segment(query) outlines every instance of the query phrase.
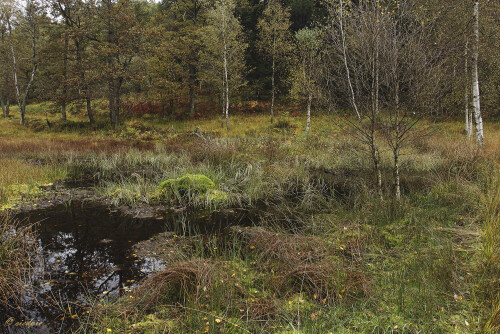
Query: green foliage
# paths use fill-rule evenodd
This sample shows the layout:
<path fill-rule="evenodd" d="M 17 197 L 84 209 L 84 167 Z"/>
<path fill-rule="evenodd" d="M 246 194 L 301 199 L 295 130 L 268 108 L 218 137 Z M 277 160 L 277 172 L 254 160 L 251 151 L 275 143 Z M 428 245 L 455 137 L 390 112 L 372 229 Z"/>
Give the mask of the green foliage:
<path fill-rule="evenodd" d="M 319 92 L 317 84 L 320 69 L 319 65 L 321 61 L 320 54 L 322 43 L 320 30 L 316 29 L 304 28 L 295 33 L 295 40 L 296 64 L 294 64 L 291 76 L 292 83 L 291 96 L 302 102 L 310 95 L 312 95 L 316 98 Z"/>

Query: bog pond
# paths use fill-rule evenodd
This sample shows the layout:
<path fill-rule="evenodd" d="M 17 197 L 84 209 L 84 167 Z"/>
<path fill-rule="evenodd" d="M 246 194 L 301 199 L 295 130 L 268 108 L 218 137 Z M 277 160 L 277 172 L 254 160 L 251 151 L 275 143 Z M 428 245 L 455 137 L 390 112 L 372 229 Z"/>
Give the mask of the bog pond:
<path fill-rule="evenodd" d="M 88 304 L 96 301 L 109 299 L 129 293 L 141 279 L 165 268 L 165 264 L 155 256 L 144 253 L 137 252 L 135 246 L 140 242 L 153 238 L 157 235 L 166 232 L 176 233 L 180 235 L 224 236 L 229 226 L 252 224 L 251 214 L 244 210 L 226 210 L 222 212 L 203 212 L 189 213 L 185 212 L 169 213 L 147 218 L 135 218 L 97 203 L 78 201 L 72 201 L 47 208 L 21 213 L 15 217 L 25 224 L 35 224 L 39 255 L 36 261 L 32 281 L 33 291 L 24 297 L 23 309 L 18 311 L 0 311 L 0 322 L 5 323 L 10 317 L 43 322 L 37 332 L 50 332 L 68 329 L 77 324 L 87 311 Z"/>

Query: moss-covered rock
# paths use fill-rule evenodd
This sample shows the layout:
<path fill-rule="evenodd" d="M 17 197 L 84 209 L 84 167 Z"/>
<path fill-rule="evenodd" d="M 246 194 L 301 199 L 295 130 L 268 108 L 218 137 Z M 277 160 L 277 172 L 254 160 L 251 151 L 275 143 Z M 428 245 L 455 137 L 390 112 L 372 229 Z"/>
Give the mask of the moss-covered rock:
<path fill-rule="evenodd" d="M 189 192 L 194 193 L 202 194 L 206 194 L 210 190 L 215 190 L 215 185 L 213 181 L 204 175 L 200 174 L 186 174 L 181 177 L 174 179 L 168 179 L 163 182 L 158 186 L 158 190 L 164 194 L 173 191 L 178 192 L 181 196 Z"/>

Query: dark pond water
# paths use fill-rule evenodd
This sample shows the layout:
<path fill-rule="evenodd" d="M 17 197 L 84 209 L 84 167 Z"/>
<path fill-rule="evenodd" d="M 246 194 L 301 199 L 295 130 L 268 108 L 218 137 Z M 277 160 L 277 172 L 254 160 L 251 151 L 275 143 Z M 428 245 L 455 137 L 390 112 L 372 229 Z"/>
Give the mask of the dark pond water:
<path fill-rule="evenodd" d="M 46 209 L 33 211 L 16 217 L 27 223 L 37 223 L 36 227 L 41 261 L 37 265 L 33 281 L 35 289 L 34 295 L 25 297 L 22 313 L 0 310 L 0 324 L 4 324 L 10 318 L 20 321 L 40 321 L 44 325 L 33 327 L 32 333 L 49 333 L 69 330 L 85 315 L 87 303 L 93 299 L 106 299 L 125 294 L 135 287 L 136 283 L 151 274 L 164 268 L 164 264 L 152 257 L 135 255 L 132 246 L 141 241 L 146 240 L 161 232 L 172 231 L 181 234 L 204 234 L 221 233 L 228 225 L 248 224 L 248 215 L 243 212 L 218 213 L 189 215 L 183 214 L 171 214 L 161 218 L 140 219 L 122 216 L 117 212 L 96 204 L 84 204 L 79 201 Z M 20 329 L 13 326 L 0 326 L 0 330 L 9 333 L 25 333 L 26 329 Z"/>

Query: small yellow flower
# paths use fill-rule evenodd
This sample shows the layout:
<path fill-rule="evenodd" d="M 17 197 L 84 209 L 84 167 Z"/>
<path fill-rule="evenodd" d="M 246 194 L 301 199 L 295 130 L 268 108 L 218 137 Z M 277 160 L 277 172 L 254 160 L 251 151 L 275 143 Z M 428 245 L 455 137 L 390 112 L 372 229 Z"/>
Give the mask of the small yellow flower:
<path fill-rule="evenodd" d="M 221 323 L 222 320 L 218 318 L 216 318 L 215 321 L 217 323 Z"/>
<path fill-rule="evenodd" d="M 113 331 L 109 328 L 107 328 L 107 332 L 111 332 Z"/>

